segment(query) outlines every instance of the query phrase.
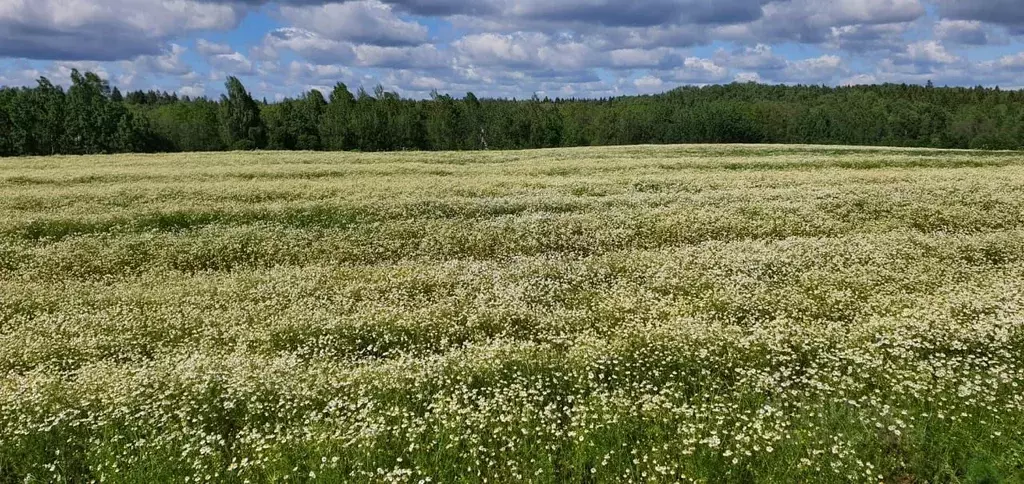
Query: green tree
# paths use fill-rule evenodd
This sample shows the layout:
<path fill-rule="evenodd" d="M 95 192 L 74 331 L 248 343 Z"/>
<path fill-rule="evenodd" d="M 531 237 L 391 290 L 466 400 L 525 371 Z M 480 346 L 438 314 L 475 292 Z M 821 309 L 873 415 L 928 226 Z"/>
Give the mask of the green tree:
<path fill-rule="evenodd" d="M 74 69 L 71 74 L 72 84 L 66 96 L 65 127 L 61 143 L 62 152 L 79 154 L 145 151 L 146 147 L 144 141 L 147 128 L 146 123 L 136 119 L 123 103 L 113 101 L 113 92 L 108 82 L 91 72 L 81 73 Z"/>
<path fill-rule="evenodd" d="M 4 99 L 0 98 L 0 156 L 10 156 L 15 154 L 13 142 L 13 124 L 10 119 L 7 109 L 7 106 Z"/>
<path fill-rule="evenodd" d="M 355 149 L 363 151 L 378 151 L 378 142 L 380 135 L 381 120 L 377 117 L 376 110 L 377 99 L 367 93 L 361 86 L 357 91 L 349 126 Z"/>
<path fill-rule="evenodd" d="M 296 111 L 297 134 L 296 147 L 302 150 L 321 150 L 323 146 L 319 130 L 321 122 L 328 104 L 319 90 L 310 90 L 300 101 Z"/>
<path fill-rule="evenodd" d="M 431 94 L 432 102 L 428 116 L 426 129 L 430 147 L 436 150 L 452 150 L 459 149 L 462 136 L 460 132 L 461 116 L 454 99 L 448 94 L 442 95 L 435 91 Z"/>
<path fill-rule="evenodd" d="M 324 106 L 319 125 L 320 138 L 323 147 L 329 150 L 349 150 L 354 146 L 354 138 L 351 134 L 352 115 L 355 105 L 355 99 L 345 84 L 339 82 L 334 88 L 330 96 L 330 103 Z"/>
<path fill-rule="evenodd" d="M 44 76 L 38 80 L 36 89 L 24 91 L 16 102 L 11 114 L 12 122 L 16 126 L 15 140 L 21 154 L 34 154 L 47 155 L 67 152 L 62 144 L 62 138 L 66 130 L 66 96 L 62 88 L 54 85 Z"/>
<path fill-rule="evenodd" d="M 114 131 L 108 124 L 112 121 L 104 117 L 106 96 L 110 94 L 109 84 L 90 71 L 83 75 L 76 68 L 71 74 L 72 84 L 68 91 L 66 101 L 66 129 L 61 144 L 66 152 L 78 154 L 97 153 L 103 152 L 106 144 L 103 138 L 105 131 Z"/>
<path fill-rule="evenodd" d="M 542 148 L 555 147 L 561 145 L 562 131 L 564 126 L 559 112 L 549 100 L 541 100 L 535 95 L 528 104 L 529 108 L 530 135 L 528 144 L 529 148 Z"/>
<path fill-rule="evenodd" d="M 43 77 L 34 88 L 0 89 L 0 154 L 90 153 L 124 151 L 202 151 L 232 148 L 404 150 L 409 149 L 512 149 L 538 147 L 648 143 L 739 142 L 877 144 L 955 148 L 1021 148 L 1024 143 L 1024 92 L 983 88 L 945 88 L 899 84 L 845 87 L 809 86 L 772 86 L 747 83 L 700 87 L 684 87 L 654 96 L 631 96 L 603 99 L 479 99 L 471 92 L 461 99 L 434 92 L 429 101 L 404 99 L 378 85 L 372 95 L 361 88 L 355 97 L 343 83 L 335 86 L 328 102 L 318 90 L 270 104 L 255 102 L 236 77 L 227 79 L 227 92 L 219 102 L 156 91 L 122 93 L 92 73 L 74 72 L 68 92 Z"/>
<path fill-rule="evenodd" d="M 296 125 L 294 121 L 295 101 L 288 99 L 276 104 L 261 107 L 261 116 L 265 124 L 267 135 L 267 148 L 273 150 L 295 150 L 297 142 Z"/>
<path fill-rule="evenodd" d="M 165 151 L 219 151 L 228 148 L 221 134 L 221 124 L 218 104 L 203 98 L 192 101 L 160 105 L 151 107 L 143 106 L 135 106 L 143 116 L 147 117 L 154 136 L 155 149 Z"/>
<path fill-rule="evenodd" d="M 226 81 L 227 94 L 223 95 L 221 99 L 223 131 L 226 143 L 231 149 L 240 150 L 248 150 L 260 148 L 265 145 L 265 129 L 261 119 L 259 106 L 237 77 L 231 76 Z"/>
<path fill-rule="evenodd" d="M 465 139 L 462 144 L 462 148 L 476 150 L 488 148 L 483 115 L 483 107 L 479 100 L 472 92 L 468 92 L 463 100 L 464 114 L 460 117 L 463 124 L 461 131 L 465 134 Z"/>

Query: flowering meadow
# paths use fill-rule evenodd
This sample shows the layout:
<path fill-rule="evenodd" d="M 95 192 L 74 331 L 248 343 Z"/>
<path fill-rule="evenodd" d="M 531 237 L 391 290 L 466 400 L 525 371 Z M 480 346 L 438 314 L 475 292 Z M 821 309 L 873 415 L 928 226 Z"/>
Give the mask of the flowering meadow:
<path fill-rule="evenodd" d="M 791 146 L 675 146 L 491 152 L 369 154 L 277 152 L 0 159 L 0 482 L 738 482 L 1012 482 L 1024 480 L 1024 158 L 1018 153 Z"/>

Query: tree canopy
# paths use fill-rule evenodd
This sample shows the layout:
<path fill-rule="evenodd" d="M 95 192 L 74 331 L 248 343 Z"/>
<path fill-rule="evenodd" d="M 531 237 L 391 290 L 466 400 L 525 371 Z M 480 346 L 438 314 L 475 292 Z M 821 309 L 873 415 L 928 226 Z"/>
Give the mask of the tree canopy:
<path fill-rule="evenodd" d="M 395 150 L 517 149 L 568 146 L 676 143 L 798 143 L 1001 149 L 1024 149 L 1024 92 L 984 88 L 949 88 L 896 84 L 845 87 L 764 85 L 751 83 L 679 88 L 659 95 L 588 99 L 480 99 L 471 92 L 460 98 L 435 92 L 428 100 L 405 99 L 378 86 L 371 93 L 359 87 L 354 94 L 343 82 L 336 85 L 328 98 L 316 90 L 271 104 L 255 100 L 237 77 L 227 78 L 226 93 L 217 100 L 183 97 L 171 93 L 152 91 L 122 92 L 93 73 L 74 71 L 67 91 L 42 77 L 34 88 L 0 88 L 0 155 L 31 155 L 247 149 L 384 151 Z"/>

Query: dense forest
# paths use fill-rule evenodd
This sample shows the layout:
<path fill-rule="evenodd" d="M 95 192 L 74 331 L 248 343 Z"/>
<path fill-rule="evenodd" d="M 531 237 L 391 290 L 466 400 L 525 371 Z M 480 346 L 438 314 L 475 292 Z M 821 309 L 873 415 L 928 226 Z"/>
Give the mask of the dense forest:
<path fill-rule="evenodd" d="M 513 100 L 479 99 L 470 92 L 460 99 L 436 93 L 428 100 L 407 100 L 378 86 L 371 94 L 360 88 L 354 94 L 340 82 L 327 99 L 316 89 L 296 98 L 273 103 L 253 99 L 236 77 L 227 79 L 226 92 L 219 100 L 182 97 L 164 92 L 121 92 L 93 73 L 74 72 L 68 90 L 41 77 L 36 88 L 0 88 L 0 155 L 28 155 L 268 149 L 283 150 L 431 150 L 539 148 L 543 147 L 667 143 L 798 143 L 1000 149 L 1024 149 L 1024 92 L 984 88 L 953 88 L 896 84 L 847 87 L 805 86 L 774 86 L 749 83 L 675 89 L 664 94 L 597 99 L 543 99 Z"/>

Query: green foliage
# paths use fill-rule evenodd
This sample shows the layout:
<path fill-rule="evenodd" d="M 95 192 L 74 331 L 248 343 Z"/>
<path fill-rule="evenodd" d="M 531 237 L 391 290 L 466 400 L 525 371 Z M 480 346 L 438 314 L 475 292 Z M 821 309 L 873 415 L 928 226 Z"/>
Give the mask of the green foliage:
<path fill-rule="evenodd" d="M 259 106 L 251 96 L 238 78 L 230 76 L 225 85 L 227 93 L 221 97 L 221 119 L 225 142 L 232 150 L 250 150 L 260 148 L 265 144 L 265 128 L 261 119 Z"/>
<path fill-rule="evenodd" d="M 55 86 L 44 77 L 39 79 L 37 88 L 8 91 L 10 99 L 7 105 L 8 115 L 11 125 L 11 143 L 14 154 L 53 154 L 66 152 L 61 142 L 65 132 L 65 94 L 62 88 Z"/>
<path fill-rule="evenodd" d="M 149 107 L 145 106 L 134 106 L 143 118 L 147 118 L 154 137 L 155 151 L 220 151 L 228 148 L 221 135 L 219 108 L 218 103 L 203 99 L 199 99 L 191 102 L 178 102 L 161 104 Z"/>
<path fill-rule="evenodd" d="M 320 137 L 320 125 L 328 104 L 319 90 L 312 90 L 299 100 L 296 114 L 298 119 L 294 124 L 298 127 L 297 134 L 296 148 L 302 150 L 319 150 L 323 148 L 323 143 Z"/>
<path fill-rule="evenodd" d="M 269 104 L 255 101 L 236 77 L 227 79 L 227 94 L 217 101 L 155 91 L 122 93 L 91 73 L 77 74 L 67 94 L 44 78 L 34 89 L 1 89 L 0 106 L 7 134 L 0 153 L 11 155 L 140 151 L 205 151 L 231 149 L 402 151 L 407 150 L 464 150 L 544 148 L 564 146 L 708 143 L 832 144 L 1015 150 L 1024 148 L 1024 92 L 979 88 L 942 88 L 893 84 L 831 88 L 822 86 L 770 86 L 751 83 L 679 88 L 659 95 L 590 99 L 542 99 L 536 96 L 525 100 L 480 99 L 471 92 L 461 99 L 435 92 L 428 100 L 404 99 L 378 85 L 371 93 L 360 87 L 353 94 L 345 84 L 338 82 L 327 99 L 317 90 Z"/>
<path fill-rule="evenodd" d="M 462 114 L 458 108 L 455 100 L 448 94 L 441 95 L 435 91 L 431 96 L 432 101 L 427 119 L 427 137 L 431 146 L 440 150 L 458 150 L 461 146 L 461 141 L 467 137 L 460 130 L 462 122 Z"/>
<path fill-rule="evenodd" d="M 267 125 L 268 139 L 268 148 L 278 150 L 317 150 L 322 149 L 320 126 L 327 104 L 322 95 L 319 91 L 313 90 L 296 100 L 286 99 L 276 104 L 265 106 L 261 109 L 261 115 Z"/>
<path fill-rule="evenodd" d="M 108 140 L 106 139 L 111 130 L 110 121 L 107 117 L 107 98 L 110 93 L 109 84 L 90 71 L 83 75 L 74 69 L 71 75 L 72 84 L 67 93 L 66 104 L 65 132 L 62 144 L 67 152 L 78 154 L 101 153 Z"/>
<path fill-rule="evenodd" d="M 466 95 L 461 105 L 463 109 L 463 113 L 460 117 L 462 124 L 459 131 L 466 137 L 461 146 L 465 149 L 473 150 L 486 149 L 488 148 L 486 137 L 486 126 L 482 104 L 473 93 L 469 91 Z"/>
<path fill-rule="evenodd" d="M 14 126 L 10 118 L 7 110 L 2 107 L 7 99 L 4 99 L 2 93 L 0 93 L 0 156 L 10 156 L 15 154 L 13 139 L 14 130 Z"/>
<path fill-rule="evenodd" d="M 325 107 L 319 128 L 320 138 L 325 149 L 338 151 L 352 149 L 355 137 L 351 134 L 352 118 L 352 112 L 355 107 L 355 99 L 344 83 L 338 83 L 331 92 L 329 104 Z"/>

